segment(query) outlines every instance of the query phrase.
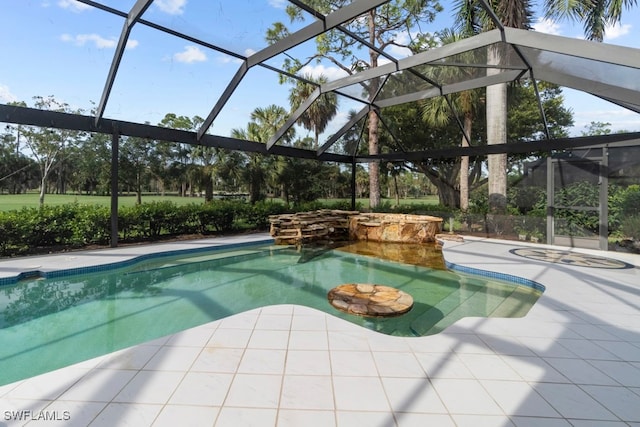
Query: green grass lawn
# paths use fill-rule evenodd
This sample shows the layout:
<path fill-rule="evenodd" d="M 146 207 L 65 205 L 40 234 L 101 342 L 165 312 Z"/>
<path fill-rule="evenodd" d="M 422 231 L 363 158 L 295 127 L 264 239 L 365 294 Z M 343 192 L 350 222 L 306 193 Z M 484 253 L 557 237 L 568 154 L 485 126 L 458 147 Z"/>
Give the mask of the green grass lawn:
<path fill-rule="evenodd" d="M 60 205 L 73 203 L 86 204 L 92 204 L 106 206 L 110 206 L 111 201 L 110 196 L 81 195 L 69 194 L 62 195 L 58 194 L 46 194 L 45 199 L 45 205 Z M 39 194 L 35 193 L 29 193 L 16 195 L 4 194 L 0 194 L 0 211 L 19 210 L 25 207 L 38 207 L 39 203 Z M 171 196 L 143 195 L 142 199 L 143 203 L 155 201 L 170 201 L 178 205 L 182 205 L 194 203 L 204 203 L 204 198 Z M 421 204 L 438 204 L 438 196 L 430 196 L 425 198 L 413 199 L 400 199 L 400 205 Z M 120 196 L 118 202 L 120 206 L 131 206 L 135 204 L 136 200 L 135 194 L 134 195 Z M 367 209 L 369 205 L 369 199 L 356 199 L 363 209 Z M 332 203 L 345 199 L 322 199 L 321 202 Z M 383 199 L 382 204 L 395 204 L 395 199 Z M 279 201 L 278 198 L 273 201 Z"/>
<path fill-rule="evenodd" d="M 74 203 L 95 205 L 110 206 L 111 200 L 110 196 L 79 195 L 67 194 L 62 195 L 58 194 L 46 194 L 45 199 L 45 205 L 61 205 Z M 39 207 L 39 194 L 35 193 L 28 193 L 26 194 L 10 195 L 6 194 L 0 195 L 0 211 L 19 210 L 25 207 Z M 142 202 L 163 201 L 170 201 L 179 205 L 183 205 L 193 203 L 204 203 L 204 198 L 189 197 L 167 196 L 143 195 Z M 136 199 L 135 195 L 129 196 L 120 196 L 118 200 L 119 206 L 130 206 L 135 205 Z"/>

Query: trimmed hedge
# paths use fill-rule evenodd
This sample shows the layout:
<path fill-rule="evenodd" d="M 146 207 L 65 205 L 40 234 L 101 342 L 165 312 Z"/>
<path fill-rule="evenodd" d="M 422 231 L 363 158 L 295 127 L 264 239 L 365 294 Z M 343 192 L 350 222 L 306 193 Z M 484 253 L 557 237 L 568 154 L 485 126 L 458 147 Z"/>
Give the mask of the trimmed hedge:
<path fill-rule="evenodd" d="M 170 236 L 190 234 L 206 234 L 230 232 L 241 227 L 259 229 L 267 229 L 269 215 L 289 212 L 282 204 L 262 202 L 252 206 L 245 202 L 233 200 L 215 200 L 204 204 L 191 204 L 180 206 L 168 201 L 146 203 L 130 207 L 121 207 L 118 212 L 119 239 L 126 242 L 147 241 L 157 240 Z M 73 203 L 59 206 L 44 206 L 40 208 L 26 208 L 10 211 L 0 211 L 0 256 L 13 256 L 48 250 L 56 250 L 108 244 L 110 239 L 110 209 L 104 206 Z"/>

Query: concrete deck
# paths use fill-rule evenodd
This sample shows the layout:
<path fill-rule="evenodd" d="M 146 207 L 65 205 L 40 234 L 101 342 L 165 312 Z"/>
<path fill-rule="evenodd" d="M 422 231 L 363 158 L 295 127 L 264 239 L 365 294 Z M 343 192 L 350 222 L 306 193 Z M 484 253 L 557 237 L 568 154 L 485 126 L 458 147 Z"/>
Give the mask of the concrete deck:
<path fill-rule="evenodd" d="M 294 305 L 270 306 L 240 314 L 49 373 L 0 387 L 0 426 L 28 425 L 93 426 L 384 426 L 640 426 L 640 256 L 593 251 L 574 252 L 624 260 L 636 267 L 619 269 L 586 267 L 524 258 L 509 251 L 527 246 L 507 241 L 468 238 L 463 242 L 445 242 L 444 259 L 455 264 L 528 278 L 546 286 L 546 291 L 526 317 L 517 319 L 465 318 L 438 335 L 416 338 L 401 338 L 378 334 L 316 310 Z M 112 262 L 154 250 L 166 250 L 267 238 L 267 234 L 25 258 L 0 262 L 0 278 L 26 271 L 80 267 L 97 262 Z"/>

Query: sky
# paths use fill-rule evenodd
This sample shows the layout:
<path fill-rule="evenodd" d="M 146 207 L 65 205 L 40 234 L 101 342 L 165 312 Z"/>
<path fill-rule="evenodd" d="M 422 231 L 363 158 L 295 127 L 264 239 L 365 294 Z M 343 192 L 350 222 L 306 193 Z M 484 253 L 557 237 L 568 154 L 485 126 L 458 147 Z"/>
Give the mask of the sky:
<path fill-rule="evenodd" d="M 74 0 L 0 0 L 0 103 L 23 101 L 32 107 L 36 96 L 53 96 L 73 109 L 87 113 L 99 103 L 124 20 L 117 16 L 89 7 Z M 163 33 L 138 23 L 133 28 L 104 114 L 107 118 L 156 124 L 168 113 L 206 117 L 241 64 L 237 58 Z M 295 31 L 312 21 L 290 23 L 285 11 L 286 0 L 156 0 L 142 18 L 221 46 L 239 55 L 247 56 L 267 46 L 264 36 L 272 22 L 281 21 Z M 279 83 L 277 74 L 260 67 L 252 67 L 212 126 L 210 133 L 228 136 L 233 128 L 244 128 L 255 108 L 275 104 L 288 108 L 288 86 Z M 592 121 L 611 123 L 612 130 L 640 131 L 640 115 L 623 109 L 589 95 L 565 89 L 565 105 L 573 110 L 575 124 L 571 135 L 580 135 Z M 640 48 L 640 6 L 624 13 L 622 23 L 606 30 L 606 43 Z M 536 17 L 534 27 L 535 31 L 583 39 L 581 23 L 555 22 Z M 346 75 L 337 66 L 326 61 L 308 65 L 304 71 L 313 75 L 323 74 L 331 80 Z M 434 32 L 452 25 L 452 4 L 443 0 L 444 11 L 422 30 Z M 326 132 L 334 131 L 344 123 L 350 108 L 361 108 L 358 103 L 343 98 L 339 113 Z M 104 5 L 128 12 L 135 0 L 98 0 Z M 314 46 L 312 40 L 291 50 L 288 54 L 306 56 Z M 269 64 L 279 67 L 284 59 L 284 54 L 270 60 Z M 389 51 L 401 58 L 406 52 L 392 46 Z"/>

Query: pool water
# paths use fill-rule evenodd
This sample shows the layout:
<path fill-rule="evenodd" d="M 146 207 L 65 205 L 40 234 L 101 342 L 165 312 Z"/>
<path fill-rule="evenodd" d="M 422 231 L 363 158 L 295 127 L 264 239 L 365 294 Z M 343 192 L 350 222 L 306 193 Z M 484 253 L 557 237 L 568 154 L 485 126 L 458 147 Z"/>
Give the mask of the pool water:
<path fill-rule="evenodd" d="M 0 385 L 42 373 L 258 307 L 276 304 L 298 304 L 318 309 L 381 333 L 403 336 L 422 336 L 438 333 L 457 320 L 469 316 L 519 317 L 525 315 L 540 295 L 539 291 L 525 286 L 447 271 L 437 262 L 436 269 L 354 253 L 376 251 L 371 245 L 330 249 L 317 247 L 300 249 L 285 246 L 257 245 L 177 257 L 168 257 L 143 261 L 132 266 L 88 275 L 75 275 L 53 279 L 31 279 L 0 288 Z M 388 318 L 364 318 L 340 312 L 327 303 L 327 291 L 343 283 L 371 283 L 392 286 L 410 294 L 414 300 L 414 307 L 403 316 Z"/>

